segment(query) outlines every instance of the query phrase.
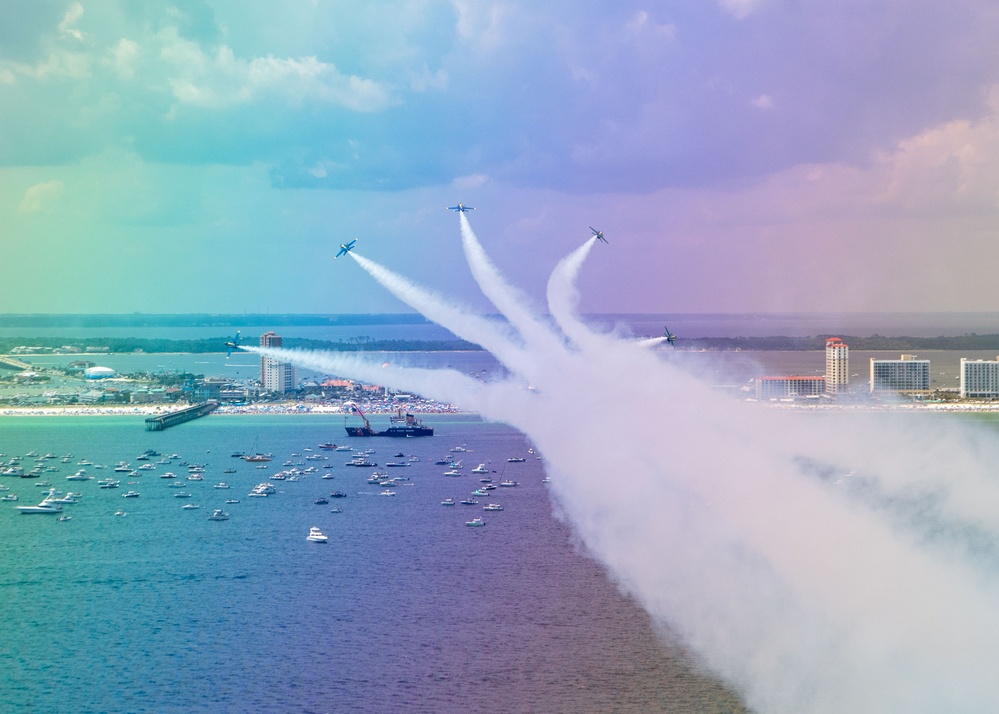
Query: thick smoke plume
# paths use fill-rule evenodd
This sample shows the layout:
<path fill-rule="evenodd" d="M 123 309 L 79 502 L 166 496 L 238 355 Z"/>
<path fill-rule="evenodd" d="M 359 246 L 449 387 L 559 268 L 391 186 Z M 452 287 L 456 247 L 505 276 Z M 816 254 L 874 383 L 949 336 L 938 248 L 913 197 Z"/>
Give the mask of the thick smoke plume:
<path fill-rule="evenodd" d="M 662 338 L 641 343 L 594 332 L 577 315 L 575 281 L 596 239 L 582 245 L 555 267 L 546 291 L 551 323 L 502 277 L 478 242 L 464 215 L 459 213 L 464 251 L 478 284 L 509 322 L 509 329 L 475 315 L 352 252 L 350 256 L 402 300 L 460 336 L 488 348 L 507 369 L 510 377 L 486 384 L 454 371 L 389 367 L 344 354 L 253 348 L 247 349 L 328 373 L 344 375 L 442 399 L 521 429 L 543 451 L 558 509 L 622 588 L 635 596 L 658 623 L 679 635 L 709 670 L 738 691 L 754 711 L 787 713 L 898 712 L 999 712 L 999 487 L 990 465 L 999 462 L 999 451 L 991 434 L 951 421 L 887 413 L 835 412 L 786 412 L 730 399 L 670 362 L 670 351 L 652 349 Z"/>

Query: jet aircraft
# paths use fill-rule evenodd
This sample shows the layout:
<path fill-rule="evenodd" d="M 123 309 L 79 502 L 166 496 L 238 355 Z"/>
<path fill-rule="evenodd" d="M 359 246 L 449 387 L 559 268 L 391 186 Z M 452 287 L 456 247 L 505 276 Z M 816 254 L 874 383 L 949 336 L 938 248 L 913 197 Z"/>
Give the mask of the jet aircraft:
<path fill-rule="evenodd" d="M 591 226 L 589 228 L 595 237 L 606 244 L 609 242 L 605 239 L 603 231 L 599 231 Z"/>
<path fill-rule="evenodd" d="M 225 343 L 227 349 L 227 353 L 226 358 L 228 359 L 231 355 L 233 351 L 241 351 L 240 342 L 240 331 L 237 330 L 235 336 L 230 340 Z"/>
<path fill-rule="evenodd" d="M 448 211 L 449 210 L 455 211 L 461 213 L 467 212 L 471 210 L 475 210 L 475 208 L 461 203 L 458 203 L 456 206 L 448 207 Z"/>
<path fill-rule="evenodd" d="M 348 253 L 353 249 L 357 239 L 355 239 L 346 244 L 341 243 L 339 252 L 333 258 L 337 258 Z"/>
<path fill-rule="evenodd" d="M 668 326 L 664 326 L 665 338 L 668 343 L 676 350 L 676 345 L 675 343 L 677 338 L 675 334 L 671 333 L 668 328 Z"/>

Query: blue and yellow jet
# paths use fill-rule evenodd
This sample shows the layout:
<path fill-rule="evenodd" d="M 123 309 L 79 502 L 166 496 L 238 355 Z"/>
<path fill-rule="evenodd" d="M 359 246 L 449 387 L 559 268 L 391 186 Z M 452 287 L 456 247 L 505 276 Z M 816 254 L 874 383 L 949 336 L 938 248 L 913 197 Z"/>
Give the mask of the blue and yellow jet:
<path fill-rule="evenodd" d="M 341 243 L 339 252 L 333 258 L 337 258 L 348 253 L 353 249 L 357 239 L 355 239 L 346 244 Z"/>
<path fill-rule="evenodd" d="M 603 231 L 599 231 L 591 226 L 589 226 L 590 230 L 597 239 L 607 244 L 609 242 L 605 239 Z"/>
<path fill-rule="evenodd" d="M 461 213 L 467 212 L 471 210 L 475 210 L 475 208 L 461 203 L 458 203 L 456 206 L 448 207 L 448 211 L 449 210 L 455 211 Z"/>

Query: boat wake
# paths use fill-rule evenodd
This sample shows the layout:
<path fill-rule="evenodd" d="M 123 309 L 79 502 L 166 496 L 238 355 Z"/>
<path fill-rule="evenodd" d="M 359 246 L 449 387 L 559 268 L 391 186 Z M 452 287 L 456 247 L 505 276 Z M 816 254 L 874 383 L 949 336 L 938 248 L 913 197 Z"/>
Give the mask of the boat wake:
<path fill-rule="evenodd" d="M 546 289 L 551 323 L 493 266 L 463 214 L 459 214 L 464 252 L 477 283 L 510 323 L 500 326 L 351 251 L 348 255 L 397 297 L 458 336 L 487 348 L 507 368 L 508 376 L 486 383 L 452 370 L 386 366 L 353 354 L 250 347 L 244 349 L 314 369 L 432 396 L 514 426 L 529 436 L 544 456 L 556 509 L 619 585 L 643 604 L 656 623 L 680 637 L 706 668 L 740 693 L 749 707 L 760 712 L 887 712 L 994 711 L 999 705 L 999 682 L 992 669 L 999 656 L 999 486 L 990 472 L 999 450 L 986 431 L 892 414 L 784 412 L 730 399 L 670 361 L 670 353 L 653 349 L 662 339 L 635 342 L 592 331 L 577 315 L 576 279 L 596 239 L 592 238 L 556 265 Z"/>

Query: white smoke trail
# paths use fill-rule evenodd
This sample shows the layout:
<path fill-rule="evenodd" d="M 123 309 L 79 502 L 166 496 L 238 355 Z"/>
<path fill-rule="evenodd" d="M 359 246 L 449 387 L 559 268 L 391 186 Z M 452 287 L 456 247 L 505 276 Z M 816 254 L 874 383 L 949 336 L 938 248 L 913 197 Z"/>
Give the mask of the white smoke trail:
<path fill-rule="evenodd" d="M 462 243 L 468 264 L 482 292 L 519 331 L 529 346 L 549 352 L 560 351 L 561 342 L 528 306 L 527 298 L 507 282 L 485 252 L 475 235 L 464 213 L 459 212 Z"/>
<path fill-rule="evenodd" d="M 998 451 L 974 432 L 954 438 L 923 422 L 884 426 L 885 414 L 828 416 L 782 412 L 730 400 L 641 345 L 590 331 L 575 315 L 575 278 L 588 252 L 584 246 L 557 266 L 548 286 L 549 308 L 574 349 L 533 314 L 499 275 L 471 235 L 473 272 L 483 288 L 524 336 L 527 356 L 545 367 L 534 370 L 536 392 L 520 388 L 514 380 L 484 384 L 448 370 L 383 369 L 354 357 L 283 350 L 252 350 L 316 368 L 442 397 L 523 430 L 545 454 L 556 502 L 587 547 L 659 622 L 678 632 L 709 669 L 742 694 L 748 705 L 758 712 L 991 712 L 999 708 L 999 680 L 992 671 L 999 658 L 999 558 L 980 558 L 975 545 L 985 542 L 999 554 L 999 500 L 989 461 Z M 854 469 L 874 490 L 849 490 L 823 474 L 826 469 Z M 458 311 L 441 316 L 456 335 L 468 330 L 474 317 Z M 914 477 L 913 466 L 949 456 L 961 466 L 958 475 L 934 463 Z M 435 310 L 423 294 L 414 293 L 414 308 Z M 905 500 L 907 483 L 918 482 L 918 499 Z M 932 531 L 941 522 L 947 526 L 942 538 Z M 911 454 L 903 449 L 916 442 L 923 447 Z"/>

